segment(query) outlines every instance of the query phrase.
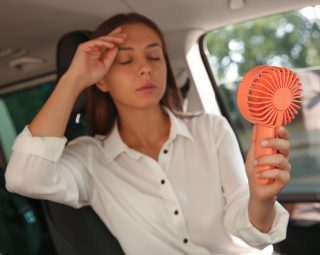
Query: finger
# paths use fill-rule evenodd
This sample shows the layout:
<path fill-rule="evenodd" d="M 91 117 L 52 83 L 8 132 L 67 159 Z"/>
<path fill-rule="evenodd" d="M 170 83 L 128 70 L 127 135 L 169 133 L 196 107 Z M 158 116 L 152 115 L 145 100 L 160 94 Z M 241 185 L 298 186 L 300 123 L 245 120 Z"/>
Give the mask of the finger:
<path fill-rule="evenodd" d="M 109 37 L 118 38 L 125 38 L 123 39 L 127 38 L 127 34 L 120 31 L 120 32 L 115 33 L 111 33 L 104 35 L 103 35 L 98 38 L 111 38 Z"/>
<path fill-rule="evenodd" d="M 283 184 L 287 184 L 290 180 L 290 174 L 288 171 L 284 171 L 277 169 L 272 169 L 268 170 L 262 171 L 258 173 L 256 175 L 258 179 L 273 179 Z"/>
<path fill-rule="evenodd" d="M 120 26 L 118 27 L 117 27 L 114 29 L 109 33 L 107 34 L 112 35 L 117 34 L 121 32 L 122 31 L 122 27 Z"/>
<path fill-rule="evenodd" d="M 252 153 L 253 153 L 255 149 L 256 133 L 256 125 L 253 125 L 251 139 L 250 143 L 249 152 L 252 151 Z"/>
<path fill-rule="evenodd" d="M 255 142 L 256 140 L 257 126 L 255 125 L 253 125 L 252 136 L 252 142 Z"/>
<path fill-rule="evenodd" d="M 123 33 L 120 33 L 116 34 L 109 34 L 97 37 L 98 38 L 126 38 L 127 36 L 127 34 Z"/>
<path fill-rule="evenodd" d="M 124 42 L 126 38 L 125 37 L 109 36 L 102 36 L 104 37 L 99 37 L 96 39 L 94 40 L 100 40 L 108 42 L 117 43 L 121 44 L 122 43 Z"/>
<path fill-rule="evenodd" d="M 93 40 L 86 42 L 80 45 L 79 47 L 89 54 L 92 53 L 96 54 L 98 53 L 103 54 L 103 53 L 108 50 L 106 49 L 110 49 L 114 48 L 114 43 L 101 40 Z"/>
<path fill-rule="evenodd" d="M 104 52 L 106 49 L 110 49 L 114 47 L 114 43 L 102 40 L 95 40 L 95 41 L 89 44 L 88 47 L 97 47 Z"/>
<path fill-rule="evenodd" d="M 288 171 L 291 171 L 291 165 L 288 160 L 287 158 L 280 154 L 277 154 L 273 155 L 269 155 L 258 158 L 256 162 L 256 166 L 263 166 L 267 165 L 268 166 L 272 166 L 276 168 Z"/>
<path fill-rule="evenodd" d="M 106 54 L 104 53 L 108 50 L 106 49 L 112 49 L 115 45 L 116 44 L 120 44 L 124 42 L 125 38 L 117 37 L 99 37 L 97 38 L 87 42 L 85 42 L 83 47 L 89 48 L 92 50 L 93 47 L 95 51 L 98 48 L 102 54 Z"/>
<path fill-rule="evenodd" d="M 103 62 L 106 67 L 110 67 L 112 64 L 117 54 L 118 50 L 119 49 L 115 47 L 115 48 L 110 49 L 110 50 L 105 52 L 102 56 L 101 58 Z"/>
<path fill-rule="evenodd" d="M 277 137 L 282 138 L 286 140 L 290 139 L 289 138 L 289 133 L 287 129 L 284 127 L 283 126 L 279 127 L 276 131 L 277 135 Z"/>
<path fill-rule="evenodd" d="M 261 144 L 261 146 L 267 148 L 272 148 L 279 152 L 281 154 L 285 157 L 289 158 L 290 149 L 290 145 L 289 141 L 281 138 L 271 138 L 264 140 Z"/>
<path fill-rule="evenodd" d="M 253 160 L 255 159 L 255 148 L 256 132 L 256 125 L 254 125 L 252 131 L 250 146 L 247 153 L 246 160 L 246 164 L 250 164 L 251 165 Z M 247 169 L 248 171 L 248 168 Z"/>

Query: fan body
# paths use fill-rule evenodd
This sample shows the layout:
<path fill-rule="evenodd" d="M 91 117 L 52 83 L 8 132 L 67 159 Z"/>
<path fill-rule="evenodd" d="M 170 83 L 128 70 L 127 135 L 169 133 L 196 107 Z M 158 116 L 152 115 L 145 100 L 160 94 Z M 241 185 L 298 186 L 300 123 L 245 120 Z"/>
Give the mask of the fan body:
<path fill-rule="evenodd" d="M 256 125 L 255 150 L 255 157 L 257 158 L 266 155 L 271 155 L 277 153 L 273 149 L 261 147 L 260 142 L 265 139 L 276 137 L 276 128 L 282 126 L 286 125 L 292 121 L 298 113 L 298 112 L 302 89 L 299 79 L 295 73 L 288 69 L 274 66 L 261 65 L 253 68 L 243 77 L 238 89 L 237 99 L 239 109 L 244 118 Z M 262 166 L 258 167 L 255 167 L 255 172 L 271 169 L 271 166 Z M 258 179 L 259 184 L 267 184 L 272 182 L 274 180 L 268 179 Z"/>

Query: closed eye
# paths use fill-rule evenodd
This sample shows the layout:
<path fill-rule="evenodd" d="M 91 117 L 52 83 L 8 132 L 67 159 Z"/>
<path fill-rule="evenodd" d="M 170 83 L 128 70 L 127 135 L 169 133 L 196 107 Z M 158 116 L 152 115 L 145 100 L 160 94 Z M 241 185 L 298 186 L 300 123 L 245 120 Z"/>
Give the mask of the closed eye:
<path fill-rule="evenodd" d="M 119 64 L 124 65 L 128 64 L 132 62 L 132 59 L 130 59 L 123 61 L 119 61 Z"/>
<path fill-rule="evenodd" d="M 160 57 L 148 57 L 149 60 L 156 61 L 160 60 Z"/>

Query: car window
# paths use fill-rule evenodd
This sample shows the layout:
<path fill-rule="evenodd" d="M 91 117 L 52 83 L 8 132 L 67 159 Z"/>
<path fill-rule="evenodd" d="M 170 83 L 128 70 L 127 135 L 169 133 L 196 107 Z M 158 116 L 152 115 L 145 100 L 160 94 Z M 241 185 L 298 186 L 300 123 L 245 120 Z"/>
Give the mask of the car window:
<path fill-rule="evenodd" d="M 18 255 L 22 254 L 29 255 L 57 255 L 51 238 L 49 232 L 39 200 L 31 199 L 8 192 L 5 187 L 4 172 L 5 166 L 0 165 L 0 172 L 0 254 L 4 254 Z M 0 118 L 1 122 L 0 129 L 0 150 L 6 163 L 11 155 L 11 148 L 15 139 L 17 134 L 23 129 L 25 125 L 29 123 L 44 103 L 53 89 L 55 82 L 54 81 L 41 84 L 36 84 L 37 86 L 0 96 Z"/>
<path fill-rule="evenodd" d="M 0 96 L 0 117 L 1 121 L 0 132 L 0 136 L 1 146 L 4 152 L 5 159 L 7 162 L 11 154 L 11 148 L 15 139 L 16 135 L 21 132 L 25 125 L 31 122 L 31 121 L 35 115 L 40 109 L 52 91 L 54 86 L 53 86 L 55 82 L 47 82 L 38 86 L 26 89 L 20 90 L 16 92 L 11 93 Z"/>
<path fill-rule="evenodd" d="M 238 86 L 242 78 L 252 67 L 263 64 L 286 67 L 296 72 L 300 78 L 303 86 L 303 95 L 302 108 L 297 116 L 287 127 L 290 133 L 292 174 L 292 179 L 290 183 L 285 189 L 283 194 L 287 194 L 286 198 L 290 199 L 291 194 L 309 194 L 313 196 L 320 191 L 320 159 L 319 155 L 320 149 L 320 46 L 320 5 L 308 7 L 298 10 L 227 26 L 208 33 L 203 40 L 203 45 L 209 65 L 216 83 L 216 87 L 224 102 L 242 147 L 246 152 L 250 141 L 251 129 L 251 123 L 243 119 L 238 109 L 236 100 Z M 314 199 L 314 197 L 302 197 L 298 199 Z"/>

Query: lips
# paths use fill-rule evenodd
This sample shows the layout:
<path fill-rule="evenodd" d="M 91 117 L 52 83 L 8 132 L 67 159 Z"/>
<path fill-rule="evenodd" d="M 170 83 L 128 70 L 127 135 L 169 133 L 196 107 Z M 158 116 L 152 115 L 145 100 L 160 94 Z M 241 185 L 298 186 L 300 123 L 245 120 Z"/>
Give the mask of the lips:
<path fill-rule="evenodd" d="M 136 90 L 138 91 L 149 91 L 157 88 L 157 86 L 152 83 L 147 83 L 143 85 Z"/>

